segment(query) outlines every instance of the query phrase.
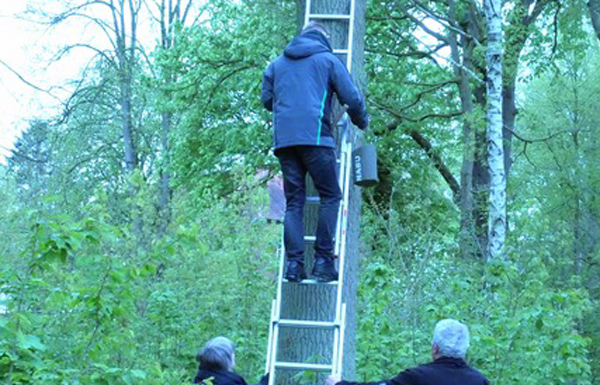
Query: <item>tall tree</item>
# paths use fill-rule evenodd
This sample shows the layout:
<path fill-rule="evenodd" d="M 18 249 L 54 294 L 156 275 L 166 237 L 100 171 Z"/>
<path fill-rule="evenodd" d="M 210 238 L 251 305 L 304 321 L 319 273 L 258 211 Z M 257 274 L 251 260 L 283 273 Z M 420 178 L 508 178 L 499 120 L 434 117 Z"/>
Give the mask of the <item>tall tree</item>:
<path fill-rule="evenodd" d="M 461 248 L 466 256 L 485 256 L 488 245 L 488 205 L 490 177 L 488 167 L 488 154 L 486 129 L 482 117 L 487 107 L 487 101 L 484 81 L 487 77 L 485 63 L 481 48 L 485 46 L 487 37 L 484 11 L 481 5 L 475 1 L 461 2 L 450 0 L 446 2 L 407 0 L 396 2 L 389 6 L 388 13 L 384 18 L 388 20 L 392 33 L 399 37 L 402 44 L 397 44 L 398 37 L 377 50 L 378 54 L 437 63 L 438 59 L 451 64 L 453 79 L 444 79 L 441 84 L 456 85 L 457 89 L 432 87 L 432 92 L 442 90 L 452 99 L 457 91 L 460 104 L 460 113 L 449 112 L 443 113 L 429 111 L 419 118 L 411 121 L 430 123 L 435 128 L 435 121 L 441 119 L 449 120 L 462 115 L 458 123 L 462 126 L 461 139 L 463 152 L 460 176 L 460 194 L 454 193 L 461 216 Z M 515 98 L 518 65 L 525 44 L 535 31 L 535 22 L 549 9 L 560 9 L 560 4 L 552 0 L 516 0 L 511 2 L 506 20 L 506 44 L 503 56 L 504 77 L 502 98 L 504 162 L 507 175 L 510 168 L 511 158 L 511 144 L 516 113 Z M 394 129 L 405 120 L 406 112 L 427 101 L 420 92 L 415 101 L 402 105 L 385 106 L 385 111 L 395 117 L 395 121 L 386 125 L 389 129 Z M 456 190 L 456 178 L 450 176 L 444 159 L 430 156 L 438 170 L 453 192 Z M 421 140 L 416 143 L 430 155 L 431 151 Z M 437 52 L 446 47 L 450 49 L 449 57 Z M 409 48 L 399 54 L 389 47 Z M 423 34 L 428 35 L 428 42 L 421 38 Z M 398 25 L 405 25 L 401 30 Z"/>
<path fill-rule="evenodd" d="M 487 116 L 488 124 L 487 128 L 488 142 L 488 161 L 490 177 L 490 189 L 489 200 L 490 204 L 489 215 L 489 239 L 486 257 L 490 260 L 502 257 L 506 235 L 506 179 L 504 157 L 502 109 L 502 61 L 503 47 L 502 24 L 503 20 L 502 13 L 502 4 L 500 0 L 485 0 L 485 10 L 488 32 L 486 58 L 487 64 L 487 95 L 488 101 Z"/>
<path fill-rule="evenodd" d="M 159 171 L 158 214 L 159 232 L 164 233 L 170 221 L 171 213 L 170 201 L 172 196 L 171 179 L 171 132 L 177 118 L 174 114 L 173 102 L 174 96 L 173 85 L 177 80 L 177 71 L 168 60 L 160 61 L 156 70 L 160 89 L 159 99 L 160 123 L 160 151 L 161 157 Z M 195 13 L 194 0 L 183 1 L 161 0 L 160 3 L 155 3 L 157 9 L 153 12 L 154 18 L 160 29 L 160 36 L 159 55 L 169 57 L 169 51 L 174 49 L 180 37 L 182 29 L 188 25 L 193 26 L 198 18 L 189 21 Z"/>
<path fill-rule="evenodd" d="M 65 10 L 57 14 L 50 16 L 49 24 L 57 25 L 71 18 L 77 18 L 91 22 L 98 30 L 100 36 L 107 40 L 96 45 L 89 42 L 76 43 L 64 47 L 60 53 L 59 58 L 71 51 L 78 48 L 83 48 L 91 50 L 96 54 L 92 60 L 103 59 L 106 65 L 113 70 L 117 80 L 117 91 L 116 100 L 119 107 L 118 111 L 123 145 L 123 159 L 126 173 L 132 173 L 139 165 L 139 160 L 134 123 L 133 108 L 133 86 L 137 76 L 139 45 L 138 33 L 139 15 L 144 0 L 108 0 L 106 1 L 79 1 L 75 4 L 70 3 Z M 110 49 L 103 49 L 107 43 Z M 97 15 L 110 15 L 105 18 Z"/>

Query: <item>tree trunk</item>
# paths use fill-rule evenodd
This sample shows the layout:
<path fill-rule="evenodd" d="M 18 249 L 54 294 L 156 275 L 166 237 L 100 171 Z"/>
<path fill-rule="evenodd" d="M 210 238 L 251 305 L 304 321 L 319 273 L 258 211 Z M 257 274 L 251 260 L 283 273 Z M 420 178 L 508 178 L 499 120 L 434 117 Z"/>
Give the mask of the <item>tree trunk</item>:
<path fill-rule="evenodd" d="M 170 222 L 170 217 L 171 213 L 170 208 L 170 202 L 172 193 L 170 185 L 170 149 L 169 140 L 172 121 L 172 114 L 168 112 L 163 112 L 161 116 L 161 146 L 162 158 L 160 170 L 160 186 L 158 211 L 159 219 L 159 234 L 164 234 Z"/>
<path fill-rule="evenodd" d="M 587 4 L 592 24 L 593 27 L 597 37 L 600 41 L 600 0 L 588 0 Z"/>
<path fill-rule="evenodd" d="M 167 109 L 161 106 L 161 138 L 160 143 L 161 157 L 159 174 L 160 178 L 158 197 L 158 232 L 160 236 L 165 233 L 170 222 L 171 218 L 171 208 L 170 204 L 172 195 L 172 190 L 170 185 L 171 177 L 171 160 L 170 136 L 173 124 L 174 114 Z M 194 4 L 194 0 L 189 0 L 185 1 L 179 0 L 161 0 L 160 4 L 155 2 L 158 8 L 157 11 L 160 16 L 158 19 L 161 36 L 161 49 L 167 51 L 172 49 L 177 44 L 176 25 L 185 25 Z M 161 96 L 166 100 L 172 100 L 172 95 L 171 86 L 177 79 L 171 67 L 166 66 L 165 68 L 160 68 L 158 72 L 161 73 L 160 81 L 163 88 Z"/>
<path fill-rule="evenodd" d="M 342 369 L 344 378 L 351 379 L 355 377 L 356 313 L 356 296 L 358 283 L 359 239 L 360 230 L 359 223 L 361 196 L 359 189 L 350 182 L 347 238 L 344 275 L 343 300 L 346 304 L 346 317 Z M 285 284 L 283 290 L 282 317 L 307 320 L 320 320 L 333 321 L 335 314 L 335 285 L 317 285 Z M 295 329 L 281 329 L 280 334 L 278 360 L 298 362 L 309 362 L 330 363 L 333 345 L 333 331 L 322 331 Z M 355 17 L 352 68 L 353 77 L 359 88 L 364 88 L 364 41 L 366 0 L 355 0 Z M 312 0 L 312 13 L 343 14 L 350 14 L 350 0 Z M 325 22 L 332 35 L 331 42 L 335 49 L 347 45 L 348 22 Z M 318 211 L 315 205 L 305 207 L 305 222 L 306 234 L 315 234 Z M 308 244 L 305 253 L 307 264 L 307 270 L 311 268 L 313 256 L 312 244 Z M 292 378 L 284 372 L 278 372 L 278 384 L 295 382 Z M 303 22 L 306 4 L 304 0 L 298 0 L 298 19 Z M 314 376 L 314 383 L 324 383 L 325 373 Z M 350 137 L 354 138 L 355 127 L 351 127 Z M 316 194 L 314 188 L 308 188 L 310 195 Z"/>
<path fill-rule="evenodd" d="M 124 159 L 127 173 L 131 174 L 138 166 L 138 156 L 135 145 L 135 140 L 133 132 L 132 105 L 133 72 L 137 42 L 137 11 L 132 0 L 129 1 L 129 10 L 127 10 L 124 1 L 119 1 L 118 4 L 111 0 L 110 5 L 112 13 L 115 37 L 114 38 L 114 45 L 116 49 L 117 66 L 120 95 L 121 119 L 122 133 L 124 144 Z M 129 24 L 129 36 L 127 33 L 127 21 Z M 128 15 L 130 20 L 126 20 Z M 129 45 L 126 43 L 129 39 Z"/>
<path fill-rule="evenodd" d="M 487 21 L 488 35 L 486 56 L 487 68 L 487 96 L 488 102 L 487 116 L 488 124 L 488 160 L 490 174 L 489 213 L 489 244 L 486 255 L 488 260 L 500 258 L 504 255 L 504 246 L 506 235 L 506 178 L 504 166 L 504 153 L 502 107 L 503 102 L 502 93 L 502 54 L 503 48 L 502 25 L 502 7 L 501 0 L 485 0 L 485 12 Z"/>
<path fill-rule="evenodd" d="M 461 214 L 460 229 L 460 248 L 465 258 L 471 258 L 475 255 L 480 255 L 480 241 L 477 235 L 482 233 L 477 230 L 479 211 L 473 195 L 475 184 L 479 185 L 483 179 L 481 174 L 474 175 L 476 160 L 476 143 L 475 128 L 470 116 L 474 111 L 474 92 L 471 85 L 472 76 L 475 72 L 472 61 L 472 57 L 475 44 L 472 39 L 460 34 L 460 48 L 459 44 L 459 36 L 454 30 L 450 30 L 448 37 L 453 65 L 453 71 L 458 83 L 462 111 L 465 116 L 462 128 L 462 137 L 463 149 L 460 184 L 460 210 Z M 475 9 L 465 13 L 462 20 L 457 19 L 454 0 L 449 0 L 449 19 L 458 24 L 470 32 L 476 33 L 477 27 L 473 26 L 477 21 Z"/>
<path fill-rule="evenodd" d="M 138 158 L 133 136 L 131 102 L 131 82 L 129 74 L 124 74 L 121 79 L 121 122 L 124 145 L 124 156 L 127 173 L 131 173 L 138 167 Z"/>

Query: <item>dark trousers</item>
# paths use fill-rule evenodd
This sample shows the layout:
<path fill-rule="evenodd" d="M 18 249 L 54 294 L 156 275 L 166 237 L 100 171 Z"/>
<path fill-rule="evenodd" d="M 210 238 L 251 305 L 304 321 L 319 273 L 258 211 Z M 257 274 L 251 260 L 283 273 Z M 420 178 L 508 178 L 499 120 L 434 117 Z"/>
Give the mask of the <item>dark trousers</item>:
<path fill-rule="evenodd" d="M 315 258 L 333 259 L 334 255 L 333 236 L 334 238 L 340 199 L 342 194 L 338 182 L 336 156 L 334 148 L 315 146 L 294 146 L 276 150 L 276 154 L 279 160 L 284 179 L 284 189 L 286 200 L 286 209 L 284 223 L 284 243 L 288 261 L 304 262 L 304 206 L 306 199 L 305 179 L 308 171 L 320 196 L 319 216 L 316 234 L 315 251 Z"/>

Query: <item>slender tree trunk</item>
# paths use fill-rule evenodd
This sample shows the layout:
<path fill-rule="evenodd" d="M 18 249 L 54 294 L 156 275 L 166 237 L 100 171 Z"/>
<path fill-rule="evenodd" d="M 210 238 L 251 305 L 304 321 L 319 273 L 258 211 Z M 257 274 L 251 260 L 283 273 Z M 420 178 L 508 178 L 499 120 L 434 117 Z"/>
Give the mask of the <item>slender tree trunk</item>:
<path fill-rule="evenodd" d="M 485 257 L 485 253 L 489 241 L 488 237 L 489 199 L 490 177 L 488 162 L 488 151 L 487 126 L 479 124 L 475 128 L 475 136 L 473 172 L 473 207 L 472 216 L 474 223 L 474 227 L 475 255 L 481 258 Z M 473 91 L 477 105 L 485 110 L 487 103 L 486 86 L 481 83 L 473 86 Z"/>
<path fill-rule="evenodd" d="M 117 69 L 119 78 L 121 121 L 122 133 L 124 144 L 124 158 L 127 172 L 132 173 L 138 166 L 138 157 L 133 130 L 132 107 L 132 102 L 133 72 L 137 39 L 136 31 L 137 27 L 137 11 L 134 5 L 133 0 L 129 0 L 128 7 L 126 7 L 125 0 L 111 0 L 110 3 L 112 14 L 115 37 L 114 44 L 116 48 Z M 127 33 L 127 24 L 129 24 L 129 36 Z M 127 43 L 129 39 L 129 46 Z"/>
<path fill-rule="evenodd" d="M 164 234 L 170 222 L 171 211 L 170 210 L 170 203 L 172 192 L 170 185 L 170 149 L 169 140 L 172 121 L 172 114 L 168 112 L 163 112 L 161 116 L 161 146 L 162 158 L 160 174 L 159 210 L 159 233 Z"/>
<path fill-rule="evenodd" d="M 503 257 L 506 234 L 506 176 L 504 166 L 504 154 L 502 108 L 502 54 L 503 48 L 502 25 L 502 7 L 501 0 L 485 0 L 485 9 L 488 31 L 488 36 L 486 56 L 487 68 L 487 83 L 488 105 L 487 113 L 488 127 L 488 143 L 489 169 L 491 178 L 489 200 L 490 204 L 489 213 L 489 245 L 486 253 L 488 260 L 496 259 Z"/>
<path fill-rule="evenodd" d="M 159 172 L 160 178 L 158 196 L 158 209 L 159 235 L 165 233 L 170 222 L 171 218 L 171 204 L 172 190 L 170 185 L 171 179 L 171 165 L 170 161 L 171 157 L 170 137 L 173 126 L 174 117 L 173 113 L 163 107 L 161 114 L 161 138 L 160 142 L 161 156 L 160 168 Z M 159 26 L 161 34 L 161 48 L 166 51 L 171 50 L 177 44 L 176 25 L 185 25 L 191 10 L 194 4 L 194 0 L 161 0 L 160 4 L 156 3 L 158 7 L 159 18 Z M 161 74 L 162 96 L 165 100 L 172 100 L 172 92 L 169 87 L 177 80 L 176 75 L 170 67 L 159 68 Z"/>
<path fill-rule="evenodd" d="M 133 135 L 131 103 L 131 82 L 129 74 L 124 74 L 121 80 L 121 119 L 122 133 L 124 144 L 124 155 L 127 173 L 132 173 L 138 166 L 138 158 Z"/>
<path fill-rule="evenodd" d="M 587 4 L 593 28 L 599 41 L 600 41 L 600 0 L 588 0 Z"/>
<path fill-rule="evenodd" d="M 475 215 L 474 188 L 474 171 L 476 151 L 475 138 L 475 131 L 472 120 L 468 118 L 474 112 L 474 95 L 471 82 L 474 71 L 472 60 L 474 42 L 462 35 L 460 42 L 462 50 L 459 46 L 459 35 L 453 30 L 449 30 L 449 42 L 453 64 L 454 75 L 458 81 L 459 95 L 463 112 L 466 117 L 463 121 L 462 130 L 462 137 L 463 149 L 460 184 L 460 210 L 461 214 L 460 247 L 465 258 L 470 258 L 475 255 L 479 254 Z M 449 17 L 455 24 L 459 24 L 455 8 L 455 0 L 449 0 Z M 472 12 L 467 12 L 460 24 L 468 26 L 476 21 Z"/>

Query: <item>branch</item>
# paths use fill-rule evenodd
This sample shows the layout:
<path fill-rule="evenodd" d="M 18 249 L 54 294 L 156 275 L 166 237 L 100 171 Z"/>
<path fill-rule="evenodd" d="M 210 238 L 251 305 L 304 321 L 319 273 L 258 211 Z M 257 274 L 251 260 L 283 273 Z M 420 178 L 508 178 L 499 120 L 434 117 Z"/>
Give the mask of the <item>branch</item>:
<path fill-rule="evenodd" d="M 435 167 L 449 186 L 453 194 L 453 202 L 458 205 L 460 201 L 460 185 L 450 170 L 443 161 L 439 155 L 435 152 L 431 143 L 422 135 L 414 129 L 404 129 L 404 132 L 408 135 L 422 148 L 433 163 Z M 395 120 L 387 125 L 387 131 L 395 131 L 401 123 L 401 120 Z"/>
<path fill-rule="evenodd" d="M 116 66 L 116 64 L 112 58 L 108 56 L 106 52 L 99 49 L 95 47 L 85 43 L 78 43 L 71 45 L 67 46 L 62 49 L 54 56 L 53 61 L 57 61 L 61 60 L 63 56 L 75 48 L 86 48 L 91 50 L 95 52 L 99 55 L 105 58 L 112 66 Z"/>
<path fill-rule="evenodd" d="M 369 102 L 393 116 L 401 121 L 405 120 L 411 122 L 416 123 L 421 122 L 427 119 L 432 118 L 450 118 L 463 115 L 463 111 L 456 111 L 445 113 L 432 113 L 428 114 L 418 117 L 414 117 L 408 116 L 391 109 L 388 107 L 379 103 L 375 100 L 369 99 Z"/>
<path fill-rule="evenodd" d="M 479 75 L 472 70 L 466 67 L 460 63 L 455 59 L 447 57 L 442 56 L 432 50 L 427 44 L 417 37 L 413 35 L 413 37 L 427 48 L 433 55 L 437 56 L 447 62 L 449 62 L 457 68 L 459 68 L 471 75 L 472 79 L 482 84 L 486 82 L 482 79 L 480 79 Z M 453 51 L 458 51 L 457 47 L 452 48 Z M 452 40 L 447 43 L 452 47 Z M 456 46 L 456 42 L 454 40 L 454 45 Z"/>
<path fill-rule="evenodd" d="M 448 46 L 446 44 L 440 44 L 434 49 L 430 52 L 418 51 L 411 51 L 403 53 L 396 53 L 388 51 L 379 51 L 368 48 L 365 48 L 365 51 L 371 53 L 375 53 L 393 56 L 398 58 L 415 57 L 420 58 L 418 59 L 429 57 L 427 58 L 431 58 L 433 53 L 435 53 L 441 49 Z"/>
<path fill-rule="evenodd" d="M 569 133 L 572 131 L 568 130 L 563 130 L 555 133 L 545 138 L 528 139 L 523 137 L 512 129 L 505 125 L 503 125 L 503 127 L 518 139 L 523 142 L 526 143 L 530 143 L 528 144 L 534 143 L 545 142 L 557 136 L 561 135 L 565 133 Z"/>
<path fill-rule="evenodd" d="M 412 0 L 412 3 L 416 5 L 419 8 L 444 27 L 449 29 L 465 37 L 473 40 L 477 44 L 475 45 L 482 46 L 478 39 L 453 25 L 452 21 L 441 16 L 436 14 L 424 5 L 418 1 Z"/>
<path fill-rule="evenodd" d="M 65 11 L 55 16 L 48 24 L 54 25 L 59 23 L 78 13 L 78 11 L 85 8 L 90 5 L 98 4 L 105 5 L 112 8 L 112 5 L 105 1 L 101 0 L 93 0 L 68 9 Z"/>
<path fill-rule="evenodd" d="M 4 66 L 5 67 L 22 81 L 22 82 L 38 91 L 40 91 L 47 94 L 53 98 L 61 102 L 60 98 L 59 98 L 55 96 L 50 92 L 52 88 L 48 89 L 44 89 L 32 83 L 27 80 L 18 72 L 2 60 L 0 58 L 0 64 Z"/>
<path fill-rule="evenodd" d="M 444 87 L 448 84 L 453 84 L 449 82 L 444 82 L 436 85 L 432 87 L 417 93 L 415 100 L 407 105 L 402 107 L 399 112 L 402 112 L 418 104 L 421 100 L 423 96 L 427 94 L 432 93 Z"/>
<path fill-rule="evenodd" d="M 411 20 L 427 33 L 435 38 L 448 44 L 450 43 L 447 37 L 444 36 L 432 30 L 428 27 L 420 20 L 409 13 L 408 8 L 401 6 L 400 8 L 409 19 Z"/>
<path fill-rule="evenodd" d="M 221 77 L 213 87 L 208 98 L 209 102 L 211 102 L 213 97 L 217 90 L 223 82 L 224 82 L 229 78 L 240 72 L 250 69 L 257 66 L 255 64 L 251 64 L 233 70 L 227 74 Z"/>
<path fill-rule="evenodd" d="M 448 80 L 443 82 L 437 83 L 424 83 L 409 81 L 404 81 L 403 84 L 411 85 L 416 86 L 430 87 L 434 87 L 441 86 L 449 84 L 458 84 L 459 82 L 458 80 L 454 79 L 450 80 Z"/>

